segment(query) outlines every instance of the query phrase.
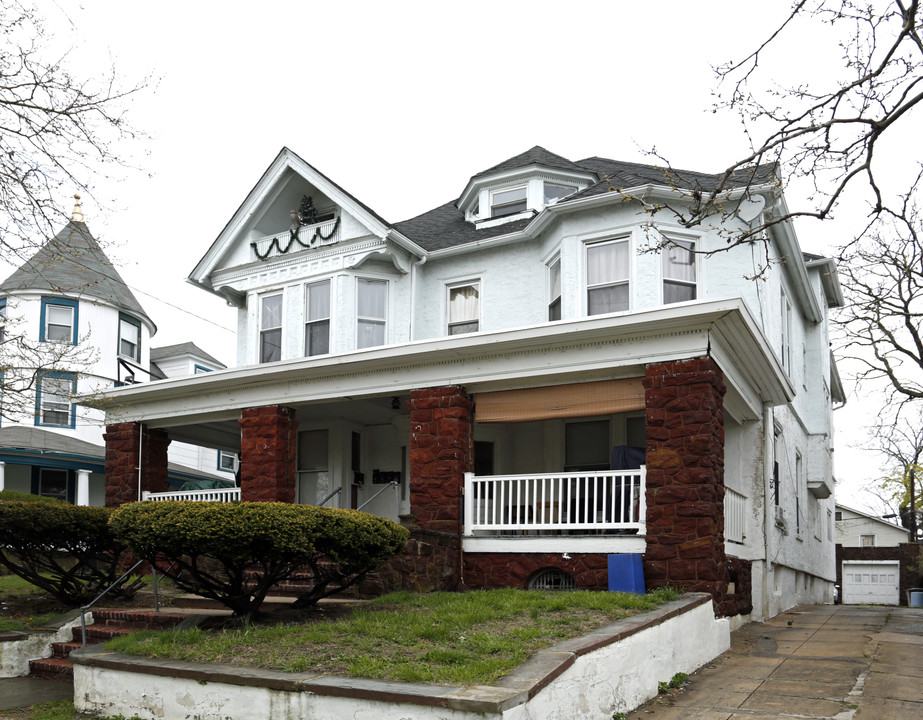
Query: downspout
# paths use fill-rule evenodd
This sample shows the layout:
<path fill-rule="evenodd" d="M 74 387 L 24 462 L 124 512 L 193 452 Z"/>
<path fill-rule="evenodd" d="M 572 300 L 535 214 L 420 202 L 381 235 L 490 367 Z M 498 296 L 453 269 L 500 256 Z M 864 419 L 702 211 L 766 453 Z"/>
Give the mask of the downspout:
<path fill-rule="evenodd" d="M 138 501 L 142 501 L 142 469 L 143 447 L 143 423 L 138 422 L 139 430 L 139 441 L 138 450 L 139 454 L 138 459 L 138 493 L 137 497 Z"/>
<path fill-rule="evenodd" d="M 761 582 L 761 608 L 762 618 L 764 622 L 770 617 L 769 588 L 769 576 L 772 571 L 772 536 L 774 504 L 772 500 L 773 494 L 773 458 L 774 424 L 772 408 L 769 402 L 764 402 L 763 411 L 764 445 L 763 449 L 764 457 L 763 467 L 764 471 L 764 566 Z"/>

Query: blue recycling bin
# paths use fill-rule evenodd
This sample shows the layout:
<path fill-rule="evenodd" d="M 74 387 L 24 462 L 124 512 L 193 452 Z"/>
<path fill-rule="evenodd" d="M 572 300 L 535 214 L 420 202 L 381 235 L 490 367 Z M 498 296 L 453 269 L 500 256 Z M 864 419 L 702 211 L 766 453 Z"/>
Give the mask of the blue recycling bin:
<path fill-rule="evenodd" d="M 609 591 L 629 592 L 642 594 L 646 592 L 645 583 L 643 573 L 642 558 L 641 554 L 609 554 L 608 559 L 608 587 Z"/>

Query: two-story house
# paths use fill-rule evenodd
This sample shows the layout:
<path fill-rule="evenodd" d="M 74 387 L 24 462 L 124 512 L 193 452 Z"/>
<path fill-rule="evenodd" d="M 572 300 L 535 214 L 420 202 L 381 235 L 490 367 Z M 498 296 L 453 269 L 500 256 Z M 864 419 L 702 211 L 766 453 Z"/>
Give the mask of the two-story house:
<path fill-rule="evenodd" d="M 196 266 L 188 279 L 238 308 L 238 367 L 185 379 L 168 379 L 114 390 L 88 402 L 107 409 L 107 504 L 138 499 L 139 479 L 126 471 L 141 448 L 156 448 L 160 460 L 143 467 L 142 490 L 163 490 L 166 449 L 173 439 L 239 453 L 242 498 L 363 508 L 410 524 L 411 547 L 394 572 L 416 587 L 611 587 L 611 556 L 641 557 L 648 586 L 668 583 L 711 592 L 722 614 L 769 617 L 799 602 L 830 601 L 834 577 L 832 441 L 832 407 L 845 397 L 829 350 L 827 312 L 842 301 L 833 261 L 802 254 L 790 223 L 772 224 L 763 241 L 728 248 L 728 236 L 785 210 L 773 166 L 725 187 L 725 212 L 687 229 L 665 212 L 652 217 L 642 205 L 694 202 L 693 190 L 713 188 L 716 177 L 594 157 L 574 162 L 537 147 L 471 177 L 454 200 L 406 221 L 390 223 L 293 152 L 283 148 Z"/>
<path fill-rule="evenodd" d="M 82 505 L 104 505 L 105 481 L 104 412 L 75 403 L 75 396 L 92 396 L 106 388 L 151 378 L 153 362 L 155 376 L 192 374 L 195 369 L 222 370 L 225 366 L 193 345 L 151 349 L 155 325 L 98 244 L 85 223 L 78 199 L 70 222 L 0 284 L 0 311 L 3 319 L 0 360 L 7 390 L 0 399 L 0 488 L 60 498 Z M 178 446 L 171 449 L 168 481 L 175 487 L 205 479 L 233 482 L 235 467 L 220 468 L 219 450 Z M 187 357 L 197 357 L 195 368 L 188 366 Z"/>

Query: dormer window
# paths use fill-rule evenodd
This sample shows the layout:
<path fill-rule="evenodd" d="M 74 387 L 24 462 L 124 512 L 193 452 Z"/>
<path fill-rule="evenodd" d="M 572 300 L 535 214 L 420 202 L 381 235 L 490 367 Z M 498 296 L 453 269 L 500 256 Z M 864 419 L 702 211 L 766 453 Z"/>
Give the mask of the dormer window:
<path fill-rule="evenodd" d="M 527 186 L 516 187 L 516 188 L 492 191 L 490 194 L 491 212 L 491 218 L 501 217 L 526 211 L 527 209 Z"/>
<path fill-rule="evenodd" d="M 564 198 L 572 194 L 577 190 L 575 187 L 548 182 L 544 182 L 543 205 L 545 206 L 552 205 Z"/>

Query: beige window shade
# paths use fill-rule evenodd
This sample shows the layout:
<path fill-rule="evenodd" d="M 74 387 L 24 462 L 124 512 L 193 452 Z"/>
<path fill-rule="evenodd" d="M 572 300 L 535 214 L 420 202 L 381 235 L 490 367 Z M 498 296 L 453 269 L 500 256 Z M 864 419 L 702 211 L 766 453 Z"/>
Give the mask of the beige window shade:
<path fill-rule="evenodd" d="M 642 378 L 632 378 L 527 389 L 477 393 L 475 419 L 480 423 L 503 422 L 518 422 L 560 418 L 583 417 L 641 410 L 645 408 Z"/>

